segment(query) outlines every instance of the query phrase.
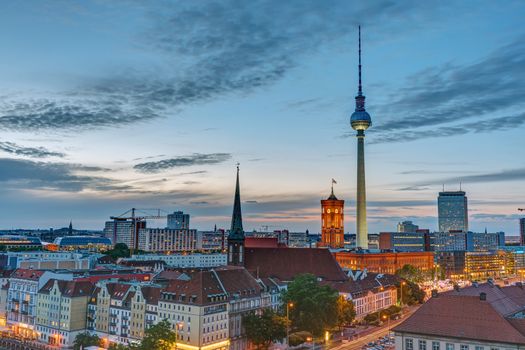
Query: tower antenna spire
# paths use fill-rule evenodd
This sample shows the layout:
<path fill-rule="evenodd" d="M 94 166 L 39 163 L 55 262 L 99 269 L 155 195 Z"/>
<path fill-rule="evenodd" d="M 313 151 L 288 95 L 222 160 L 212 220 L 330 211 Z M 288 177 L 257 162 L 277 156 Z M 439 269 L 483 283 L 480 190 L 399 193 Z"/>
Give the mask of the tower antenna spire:
<path fill-rule="evenodd" d="M 362 94 L 362 73 L 361 54 L 361 27 L 359 24 L 358 31 L 359 32 L 358 39 L 359 37 L 358 42 L 359 42 L 358 47 L 358 58 L 359 56 L 358 71 L 359 82 L 358 89 L 358 95 L 361 96 Z"/>

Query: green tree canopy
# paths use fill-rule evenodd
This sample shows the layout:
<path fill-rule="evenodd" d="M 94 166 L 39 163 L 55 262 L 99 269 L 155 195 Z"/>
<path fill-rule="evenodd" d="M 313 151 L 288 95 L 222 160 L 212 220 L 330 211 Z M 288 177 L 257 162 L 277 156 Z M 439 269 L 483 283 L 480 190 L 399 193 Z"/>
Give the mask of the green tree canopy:
<path fill-rule="evenodd" d="M 402 267 L 402 268 L 397 270 L 395 274 L 399 277 L 413 283 L 420 283 L 424 281 L 429 278 L 429 276 L 419 269 L 412 265 L 408 264 L 407 264 Z"/>
<path fill-rule="evenodd" d="M 84 348 L 91 346 L 97 346 L 101 347 L 102 345 L 102 341 L 96 334 L 92 335 L 87 332 L 83 332 L 85 333 L 81 333 L 76 336 L 74 341 L 73 348 L 75 350 L 79 350 L 81 347 Z"/>
<path fill-rule="evenodd" d="M 292 282 L 288 284 L 287 291 L 283 293 L 283 300 L 285 304 L 293 303 L 293 306 L 289 310 L 293 328 L 300 331 L 308 331 L 316 336 L 322 335 L 325 330 L 330 329 L 337 325 L 338 317 L 338 309 L 337 305 L 338 297 L 338 292 L 329 286 L 324 286 L 320 285 L 315 276 L 310 274 L 297 275 Z"/>
<path fill-rule="evenodd" d="M 105 254 L 116 260 L 116 259 L 121 258 L 125 258 L 130 257 L 130 250 L 126 244 L 122 243 L 117 243 L 114 247 L 113 249 L 109 250 L 106 251 Z"/>
<path fill-rule="evenodd" d="M 249 314 L 245 316 L 243 321 L 246 334 L 249 341 L 256 346 L 257 349 L 268 349 L 271 344 L 286 337 L 286 326 L 287 322 L 286 318 L 278 314 L 271 309 L 264 309 L 261 315 Z"/>
<path fill-rule="evenodd" d="M 145 334 L 139 347 L 137 347 L 141 350 L 172 350 L 176 341 L 176 336 L 175 332 L 171 328 L 171 324 L 167 320 L 163 320 L 157 324 L 145 330 Z"/>
<path fill-rule="evenodd" d="M 344 296 L 339 296 L 337 303 L 337 327 L 341 328 L 352 323 L 356 315 L 355 307 L 353 302 L 348 300 Z"/>
<path fill-rule="evenodd" d="M 400 300 L 402 304 L 412 305 L 424 302 L 425 292 L 420 288 L 418 284 L 407 280 L 402 282 L 401 282 L 396 285 L 398 289 L 397 290 L 399 297 L 400 295 Z M 400 284 L 404 282 L 404 286 L 401 288 Z"/>

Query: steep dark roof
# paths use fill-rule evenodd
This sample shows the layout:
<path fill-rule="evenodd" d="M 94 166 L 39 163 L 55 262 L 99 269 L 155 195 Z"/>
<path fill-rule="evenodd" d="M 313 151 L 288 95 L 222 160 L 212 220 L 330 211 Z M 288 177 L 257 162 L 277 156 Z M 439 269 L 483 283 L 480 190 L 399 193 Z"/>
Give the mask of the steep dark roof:
<path fill-rule="evenodd" d="M 157 305 L 160 298 L 162 288 L 151 286 L 142 286 L 141 291 L 145 299 L 147 304 Z"/>
<path fill-rule="evenodd" d="M 16 269 L 10 277 L 12 279 L 16 278 L 18 279 L 35 280 L 33 281 L 39 280 L 42 275 L 43 275 L 45 271 L 28 269 Z"/>
<path fill-rule="evenodd" d="M 211 304 L 220 301 L 215 298 L 221 296 L 225 298 L 226 296 L 219 282 L 219 281 L 211 271 L 193 270 L 195 271 L 185 271 L 185 276 L 188 276 L 189 278 L 170 280 L 165 292 L 161 294 L 161 299 L 165 301 L 169 301 L 171 300 L 176 303 L 204 305 Z"/>
<path fill-rule="evenodd" d="M 328 249 L 294 248 L 246 248 L 245 257 L 245 266 L 253 275 L 261 277 L 275 277 L 283 281 L 290 281 L 297 275 L 307 273 L 312 274 L 324 280 L 331 281 L 346 281 L 347 277 L 331 253 Z"/>
<path fill-rule="evenodd" d="M 401 324 L 393 328 L 394 331 L 426 335 L 450 337 L 466 339 L 515 344 L 525 344 L 525 336 L 518 331 L 509 320 L 505 319 L 492 305 L 489 301 L 480 300 L 480 296 L 441 295 L 431 299 L 421 306 L 417 311 Z"/>
<path fill-rule="evenodd" d="M 85 281 L 66 281 L 62 280 L 50 279 L 39 291 L 39 293 L 48 295 L 56 282 L 61 293 L 65 297 L 76 297 L 87 296 L 91 295 L 95 287 L 92 283 Z"/>
<path fill-rule="evenodd" d="M 231 296 L 237 293 L 240 297 L 247 296 L 260 295 L 262 288 L 252 275 L 243 267 L 238 267 L 227 266 L 216 268 L 214 270 L 227 293 Z"/>

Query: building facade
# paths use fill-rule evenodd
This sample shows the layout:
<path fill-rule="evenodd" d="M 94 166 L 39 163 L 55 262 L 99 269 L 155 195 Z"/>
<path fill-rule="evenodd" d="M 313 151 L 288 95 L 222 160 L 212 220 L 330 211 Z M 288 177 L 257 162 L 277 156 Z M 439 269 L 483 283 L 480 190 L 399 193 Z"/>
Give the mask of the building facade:
<path fill-rule="evenodd" d="M 214 253 L 206 254 L 196 253 L 194 254 L 155 254 L 135 255 L 131 256 L 133 260 L 142 260 L 146 261 L 153 260 L 157 260 L 164 261 L 168 267 L 185 268 L 205 268 L 223 266 L 227 264 L 227 254 L 223 253 Z"/>
<path fill-rule="evenodd" d="M 181 211 L 176 211 L 171 214 L 167 214 L 167 228 L 169 229 L 180 230 L 188 230 L 190 227 L 190 216 L 189 214 L 185 214 Z"/>
<path fill-rule="evenodd" d="M 321 200 L 321 233 L 322 235 L 320 245 L 324 247 L 337 248 L 344 248 L 344 200 L 339 200 L 334 194 L 332 185 L 332 191 L 330 195 L 327 199 Z"/>
<path fill-rule="evenodd" d="M 525 218 L 520 218 L 519 221 L 520 242 L 520 245 L 525 246 Z"/>
<path fill-rule="evenodd" d="M 388 252 L 374 253 L 362 252 L 343 251 L 334 253 L 334 257 L 343 269 L 356 270 L 366 270 L 373 273 L 394 274 L 399 269 L 408 264 L 425 271 L 429 271 L 433 269 L 434 265 L 434 254 L 431 252 Z"/>
<path fill-rule="evenodd" d="M 198 236 L 196 230 L 184 229 L 172 229 L 150 228 L 145 228 L 140 230 L 139 235 L 139 244 L 138 249 L 148 252 L 162 252 L 166 253 L 177 252 L 192 252 L 196 250 L 198 246 L 203 246 L 197 242 Z"/>
<path fill-rule="evenodd" d="M 381 232 L 379 236 L 379 249 L 386 250 L 392 250 L 402 252 L 418 252 L 427 251 L 427 234 L 421 233 L 414 232 Z"/>
<path fill-rule="evenodd" d="M 417 232 L 419 228 L 419 226 L 412 223 L 414 222 L 410 221 L 404 221 L 397 224 L 397 232 L 401 232 L 410 233 Z"/>
<path fill-rule="evenodd" d="M 463 191 L 445 191 L 439 192 L 438 203 L 438 213 L 439 231 L 442 232 L 456 232 L 454 231 L 468 232 L 468 209 L 466 193 Z"/>

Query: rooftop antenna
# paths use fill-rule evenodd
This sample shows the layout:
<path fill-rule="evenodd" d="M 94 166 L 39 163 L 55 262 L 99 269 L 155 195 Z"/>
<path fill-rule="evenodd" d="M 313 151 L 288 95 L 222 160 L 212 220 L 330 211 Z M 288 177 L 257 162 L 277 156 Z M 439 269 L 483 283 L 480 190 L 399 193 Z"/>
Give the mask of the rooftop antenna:
<path fill-rule="evenodd" d="M 444 193 L 445 191 L 445 184 L 442 185 L 443 191 Z"/>
<path fill-rule="evenodd" d="M 361 96 L 362 94 L 362 81 L 361 77 L 362 75 L 361 70 L 362 72 L 361 66 L 362 68 L 361 59 L 361 27 L 359 24 L 359 46 L 358 44 L 359 48 L 358 54 L 359 58 L 358 72 L 359 80 L 358 91 L 358 95 Z"/>
<path fill-rule="evenodd" d="M 462 183 L 460 180 L 459 185 L 460 192 L 462 189 Z"/>

